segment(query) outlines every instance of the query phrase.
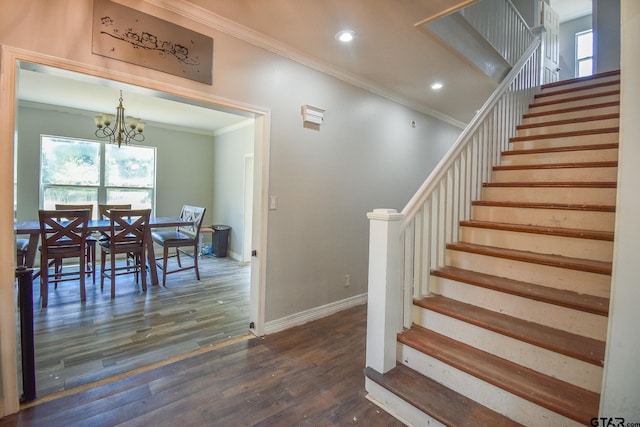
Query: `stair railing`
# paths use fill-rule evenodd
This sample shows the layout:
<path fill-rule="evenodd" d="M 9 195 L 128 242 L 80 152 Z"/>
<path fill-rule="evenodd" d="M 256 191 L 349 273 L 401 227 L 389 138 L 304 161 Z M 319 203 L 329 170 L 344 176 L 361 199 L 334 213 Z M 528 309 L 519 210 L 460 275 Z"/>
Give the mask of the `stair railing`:
<path fill-rule="evenodd" d="M 393 209 L 376 209 L 368 215 L 370 222 L 368 313 L 366 364 L 382 374 L 396 366 L 396 333 L 411 326 L 411 301 L 428 295 L 430 290 L 430 271 L 445 264 L 446 244 L 457 240 L 459 221 L 470 218 L 472 201 L 480 197 L 483 183 L 489 181 L 492 167 L 500 162 L 501 152 L 508 149 L 509 140 L 540 86 L 541 44 L 539 35 L 530 44 L 520 59 L 486 102 L 416 193 L 400 213 Z"/>
<path fill-rule="evenodd" d="M 522 57 L 525 51 L 531 44 L 535 37 L 526 22 L 510 0 L 481 0 L 457 12 L 493 46 L 512 67 Z"/>

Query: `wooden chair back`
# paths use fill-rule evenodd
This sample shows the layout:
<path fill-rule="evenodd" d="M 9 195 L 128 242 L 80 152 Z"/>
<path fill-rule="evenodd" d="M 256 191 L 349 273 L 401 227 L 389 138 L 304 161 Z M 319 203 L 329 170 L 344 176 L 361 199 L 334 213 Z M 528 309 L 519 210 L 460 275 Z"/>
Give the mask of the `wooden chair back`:
<path fill-rule="evenodd" d="M 99 204 L 98 207 L 99 219 L 109 219 L 109 211 L 112 209 L 121 209 L 128 210 L 132 209 L 132 205 L 130 204 Z"/>
<path fill-rule="evenodd" d="M 79 209 L 77 210 L 39 210 L 40 231 L 42 243 L 42 255 L 43 259 L 47 259 L 55 257 L 63 258 L 70 257 L 80 257 L 84 258 L 86 254 L 86 247 L 87 229 L 90 216 L 90 209 Z"/>
<path fill-rule="evenodd" d="M 93 219 L 93 215 L 94 205 L 92 204 L 55 204 L 55 209 L 60 211 L 75 210 L 88 209 L 90 212 L 89 219 Z M 66 216 L 62 216 L 59 218 L 64 219 L 65 217 Z"/>
<path fill-rule="evenodd" d="M 207 208 L 187 205 L 184 205 L 181 212 L 180 218 L 184 221 L 189 221 L 191 224 L 177 227 L 177 231 L 187 235 L 195 239 L 198 237 L 206 209 Z"/>
<path fill-rule="evenodd" d="M 142 251 L 146 245 L 147 233 L 146 227 L 148 226 L 151 209 L 141 209 L 137 210 L 125 209 L 109 209 L 110 231 L 110 237 L 109 242 L 111 253 L 123 253 Z"/>

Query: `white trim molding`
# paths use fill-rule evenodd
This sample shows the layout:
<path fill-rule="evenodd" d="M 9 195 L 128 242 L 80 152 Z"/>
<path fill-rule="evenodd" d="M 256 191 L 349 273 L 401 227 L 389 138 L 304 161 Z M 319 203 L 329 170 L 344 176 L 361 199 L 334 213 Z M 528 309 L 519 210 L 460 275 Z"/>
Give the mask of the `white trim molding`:
<path fill-rule="evenodd" d="M 349 308 L 367 303 L 367 293 L 365 293 L 327 304 L 297 313 L 275 320 L 266 322 L 264 331 L 266 335 L 278 332 L 316 320 L 323 318 Z"/>

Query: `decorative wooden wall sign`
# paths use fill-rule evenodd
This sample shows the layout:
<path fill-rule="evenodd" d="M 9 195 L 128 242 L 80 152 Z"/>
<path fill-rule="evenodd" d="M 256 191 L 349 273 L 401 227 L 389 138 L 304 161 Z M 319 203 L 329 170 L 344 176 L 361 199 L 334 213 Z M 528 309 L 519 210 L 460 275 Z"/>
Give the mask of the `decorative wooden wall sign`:
<path fill-rule="evenodd" d="M 213 39 L 188 29 L 107 0 L 94 0 L 92 30 L 92 53 L 103 56 L 153 69 L 205 83 L 212 84 L 213 49 Z"/>

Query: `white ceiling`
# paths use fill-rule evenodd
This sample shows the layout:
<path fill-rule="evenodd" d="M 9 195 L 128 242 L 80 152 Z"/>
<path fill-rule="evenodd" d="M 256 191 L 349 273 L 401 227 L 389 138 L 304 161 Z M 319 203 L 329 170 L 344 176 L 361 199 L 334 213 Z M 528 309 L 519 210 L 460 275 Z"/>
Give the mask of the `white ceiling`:
<path fill-rule="evenodd" d="M 419 22 L 450 9 L 454 9 L 470 0 L 321 0 L 190 0 L 179 3 L 217 23 L 224 22 L 223 27 L 251 42 L 419 110 L 458 124 L 467 123 L 496 86 L 495 82 L 457 55 L 452 53 L 435 37 L 414 25 Z M 140 89 L 66 73 L 39 70 L 21 70 L 18 97 L 22 100 L 94 112 L 114 112 L 121 89 L 123 94 L 126 113 L 150 122 L 181 126 L 213 132 L 245 120 L 244 117 L 156 97 Z M 561 21 L 590 12 L 591 0 L 551 0 L 552 7 L 561 13 Z M 342 29 L 350 29 L 356 32 L 355 41 L 348 45 L 340 44 L 333 36 Z M 175 9 L 176 3 L 171 0 L 146 0 L 153 3 Z M 436 92 L 429 88 L 434 81 L 441 81 L 445 88 Z"/>

